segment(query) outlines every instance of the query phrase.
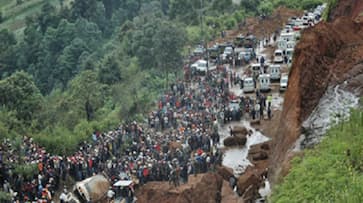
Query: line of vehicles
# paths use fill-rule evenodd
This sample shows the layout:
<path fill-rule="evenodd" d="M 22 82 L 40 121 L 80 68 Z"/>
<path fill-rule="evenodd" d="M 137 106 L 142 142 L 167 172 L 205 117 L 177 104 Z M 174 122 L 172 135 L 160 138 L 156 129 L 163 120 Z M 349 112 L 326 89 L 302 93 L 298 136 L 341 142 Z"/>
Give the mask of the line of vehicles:
<path fill-rule="evenodd" d="M 256 48 L 259 42 L 254 35 L 239 35 L 231 42 L 227 42 L 220 44 L 216 44 L 206 49 L 202 46 L 198 46 L 193 52 L 194 59 L 189 67 L 191 68 L 194 73 L 201 74 L 205 74 L 211 65 L 229 64 L 239 66 L 248 65 L 247 71 L 249 74 L 242 77 L 243 92 L 247 93 L 254 92 L 257 87 L 261 91 L 271 91 L 271 83 L 278 81 L 280 82 L 280 91 L 286 90 L 288 82 L 288 75 L 282 71 L 282 68 L 286 66 L 290 68 L 293 59 L 294 49 L 301 36 L 301 30 L 317 23 L 321 20 L 322 13 L 326 7 L 326 3 L 309 12 L 305 12 L 303 16 L 290 18 L 276 39 L 276 50 L 274 50 L 271 60 L 262 54 L 256 55 Z M 260 63 L 252 63 L 256 58 L 257 58 Z M 265 62 L 261 62 L 261 58 L 263 58 Z"/>
<path fill-rule="evenodd" d="M 301 30 L 317 23 L 321 20 L 321 16 L 327 4 L 324 4 L 317 7 L 314 11 L 310 12 L 306 12 L 301 18 L 294 17 L 290 18 L 288 22 L 284 28 L 281 32 L 276 42 L 277 48 L 274 52 L 272 57 L 273 59 L 271 64 L 268 60 L 266 63 L 256 63 L 252 64 L 247 68 L 253 73 L 249 76 L 243 78 L 243 93 L 249 93 L 254 92 L 257 87 L 261 92 L 271 90 L 271 82 L 278 81 L 280 82 L 279 90 L 284 92 L 287 88 L 288 84 L 288 73 L 282 73 L 282 67 L 285 63 L 290 69 L 292 62 L 294 51 L 295 46 L 299 40 L 301 35 Z M 262 57 L 267 58 L 264 56 L 257 56 Z"/>

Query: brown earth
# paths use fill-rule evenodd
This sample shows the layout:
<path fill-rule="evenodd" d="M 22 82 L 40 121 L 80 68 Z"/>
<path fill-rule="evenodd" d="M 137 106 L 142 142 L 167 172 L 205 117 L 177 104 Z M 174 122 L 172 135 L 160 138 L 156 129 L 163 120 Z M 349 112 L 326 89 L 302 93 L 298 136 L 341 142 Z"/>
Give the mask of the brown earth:
<path fill-rule="evenodd" d="M 363 22 L 363 1 L 359 0 L 342 0 L 337 3 L 336 7 L 332 10 L 330 14 L 329 19 L 331 21 L 339 17 L 346 16 L 344 17 L 348 17 L 357 22 Z"/>
<path fill-rule="evenodd" d="M 167 182 L 150 182 L 141 187 L 138 191 L 136 195 L 140 203 L 161 203 L 198 203 L 202 202 L 211 203 L 220 202 L 222 197 L 222 189 L 223 181 L 222 177 L 217 174 L 213 173 L 207 173 L 205 174 L 199 174 L 196 176 L 190 175 L 189 179 L 187 184 L 183 184 L 176 188 L 172 186 Z"/>
<path fill-rule="evenodd" d="M 343 12 L 343 17 L 334 17 L 334 22 L 322 22 L 312 28 L 307 29 L 303 31 L 301 40 L 295 49 L 294 57 L 291 71 L 289 77 L 289 85 L 285 95 L 282 117 L 279 124 L 274 145 L 274 154 L 271 163 L 274 174 L 272 178 L 273 182 L 277 181 L 278 174 L 285 175 L 288 171 L 282 169 L 279 165 L 286 166 L 291 154 L 288 153 L 300 135 L 301 123 L 308 118 L 329 86 L 345 83 L 348 83 L 347 88 L 355 92 L 360 95 L 363 95 L 363 27 L 363 23 L 357 23 L 352 20 L 352 16 L 345 17 L 345 9 L 341 10 L 341 5 L 347 2 L 342 0 L 339 4 L 337 10 L 332 12 Z M 362 1 L 355 1 L 357 7 L 362 5 Z M 356 8 L 354 4 L 351 8 Z"/>

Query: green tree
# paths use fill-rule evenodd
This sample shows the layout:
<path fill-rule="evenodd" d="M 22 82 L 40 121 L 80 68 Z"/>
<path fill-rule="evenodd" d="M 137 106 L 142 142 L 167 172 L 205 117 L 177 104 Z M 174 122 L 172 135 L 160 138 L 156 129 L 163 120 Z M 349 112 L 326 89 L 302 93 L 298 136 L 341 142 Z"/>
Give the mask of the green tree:
<path fill-rule="evenodd" d="M 97 109 L 101 107 L 107 95 L 106 86 L 99 83 L 97 79 L 98 79 L 96 72 L 90 70 L 86 70 L 78 74 L 70 83 L 69 89 L 70 93 L 70 99 L 74 104 L 73 108 L 77 111 L 78 110 L 89 122 L 95 117 L 94 113 L 98 110 Z"/>
<path fill-rule="evenodd" d="M 112 56 L 106 56 L 99 68 L 98 75 L 98 77 L 101 83 L 107 84 L 110 85 L 120 82 L 122 78 L 121 77 L 121 72 L 120 65 L 116 57 Z"/>
<path fill-rule="evenodd" d="M 28 73 L 22 72 L 17 72 L 11 75 L 11 76 L 0 81 L 0 104 L 5 106 L 9 110 L 16 112 L 16 117 L 21 120 L 22 120 L 29 125 L 31 121 L 37 114 L 41 109 L 43 98 L 35 84 L 32 77 Z"/>
<path fill-rule="evenodd" d="M 10 74 L 15 71 L 16 67 L 16 59 L 14 56 L 16 53 L 15 45 L 17 44 L 14 34 L 10 32 L 7 30 L 1 30 L 0 33 L 0 76 L 5 76 Z"/>
<path fill-rule="evenodd" d="M 59 21 L 59 17 L 57 14 L 56 8 L 51 4 L 48 2 L 47 2 L 42 6 L 41 11 L 37 18 L 38 24 L 42 33 L 45 33 L 46 29 L 50 26 L 55 27 L 58 25 Z"/>
<path fill-rule="evenodd" d="M 176 73 L 179 70 L 182 63 L 182 50 L 184 46 L 186 39 L 186 35 L 184 30 L 179 26 L 168 21 L 163 21 L 160 25 L 153 39 L 154 45 L 154 51 L 156 60 L 158 65 L 161 70 L 166 72 L 166 76 L 168 77 L 168 73 L 172 71 Z"/>
<path fill-rule="evenodd" d="M 89 50 L 85 42 L 79 38 L 75 38 L 69 46 L 65 47 L 65 48 L 62 53 L 57 60 L 57 65 L 55 70 L 54 71 L 54 76 L 61 86 L 61 87 L 65 88 L 69 80 L 70 80 L 80 71 L 80 67 L 79 58 L 82 54 L 84 52 Z"/>
<path fill-rule="evenodd" d="M 169 6 L 170 8 L 169 12 L 169 16 L 171 19 L 175 19 L 187 24 L 191 24 L 195 25 L 199 23 L 199 14 L 197 10 L 200 6 L 200 1 L 184 0 L 186 1 L 172 0 L 171 0 Z M 194 4 L 198 3 L 198 5 L 193 6 L 195 5 Z"/>
<path fill-rule="evenodd" d="M 84 18 L 89 20 L 95 16 L 97 8 L 97 0 L 73 0 L 72 3 L 71 14 L 72 18 L 74 21 L 80 18 Z"/>

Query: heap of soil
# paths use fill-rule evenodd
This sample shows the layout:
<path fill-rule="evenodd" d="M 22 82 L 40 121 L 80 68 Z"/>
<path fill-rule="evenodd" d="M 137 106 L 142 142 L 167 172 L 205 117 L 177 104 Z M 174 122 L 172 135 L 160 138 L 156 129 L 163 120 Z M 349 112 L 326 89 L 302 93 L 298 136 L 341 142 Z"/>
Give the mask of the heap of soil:
<path fill-rule="evenodd" d="M 292 155 L 288 153 L 292 149 L 294 144 L 301 134 L 301 123 L 308 118 L 329 86 L 333 86 L 339 84 L 344 84 L 343 86 L 359 95 L 363 95 L 363 23 L 354 22 L 350 17 L 338 17 L 331 23 L 322 22 L 312 28 L 307 29 L 303 31 L 301 40 L 296 47 L 291 71 L 289 77 L 289 81 L 288 88 L 285 94 L 282 116 L 274 141 L 274 155 L 271 161 L 274 176 L 272 178 L 273 182 L 278 181 L 275 174 L 286 175 L 290 166 L 286 163 Z M 361 6 L 362 1 L 356 1 L 357 6 Z M 278 167 L 279 165 L 286 166 L 285 168 Z M 341 0 L 339 5 L 346 1 Z M 356 8 L 353 4 L 352 8 Z"/>
<path fill-rule="evenodd" d="M 245 128 L 246 127 L 238 126 L 234 126 L 232 130 L 232 135 L 234 136 L 228 137 L 223 140 L 224 146 L 230 147 L 235 146 L 243 146 L 246 144 L 247 140 L 247 135 L 252 133 Z"/>
<path fill-rule="evenodd" d="M 143 186 L 136 194 L 139 203 L 144 203 L 183 203 L 188 202 L 192 203 L 207 202 L 213 203 L 216 202 L 220 202 L 222 197 L 222 187 L 223 181 L 222 177 L 217 174 L 213 173 L 209 173 L 205 174 L 199 174 L 196 176 L 191 175 L 189 178 L 188 183 L 180 186 L 176 188 L 172 186 L 167 182 L 150 182 Z"/>

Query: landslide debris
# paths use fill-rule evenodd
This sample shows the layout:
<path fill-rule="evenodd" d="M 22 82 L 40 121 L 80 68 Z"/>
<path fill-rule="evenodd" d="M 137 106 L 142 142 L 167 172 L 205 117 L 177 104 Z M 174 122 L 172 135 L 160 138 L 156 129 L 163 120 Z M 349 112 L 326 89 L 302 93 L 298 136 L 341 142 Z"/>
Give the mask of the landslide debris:
<path fill-rule="evenodd" d="M 136 195 L 139 203 L 144 203 L 186 203 L 184 202 L 195 203 L 206 202 L 211 203 L 220 202 L 222 197 L 222 189 L 223 181 L 222 177 L 217 174 L 213 173 L 208 173 L 204 174 L 199 174 L 196 176 L 190 175 L 189 179 L 187 184 L 183 184 L 176 188 L 167 182 L 150 182 L 141 187 L 141 188 Z"/>
<path fill-rule="evenodd" d="M 284 171 L 279 165 L 286 166 L 291 156 L 288 152 L 291 150 L 301 133 L 301 125 L 303 121 L 307 119 L 319 102 L 321 98 L 329 86 L 334 86 L 340 84 L 351 91 L 361 96 L 363 93 L 362 89 L 363 85 L 363 23 L 354 22 L 351 17 L 346 17 L 343 11 L 343 17 L 334 17 L 333 22 L 322 22 L 312 28 L 307 29 L 303 31 L 301 40 L 295 49 L 294 57 L 289 79 L 288 89 L 285 94 L 282 116 L 276 135 L 274 146 L 274 155 L 271 161 L 273 172 L 273 181 L 277 181 L 276 174 L 286 175 L 288 167 Z M 362 2 L 356 1 L 357 6 L 361 6 Z M 341 0 L 338 5 L 343 4 Z"/>
<path fill-rule="evenodd" d="M 338 1 L 335 7 L 330 13 L 329 17 L 329 21 L 332 21 L 337 18 L 344 16 L 350 18 L 355 21 L 358 22 L 363 22 L 363 1 L 359 0 L 340 0 L 342 1 Z"/>

